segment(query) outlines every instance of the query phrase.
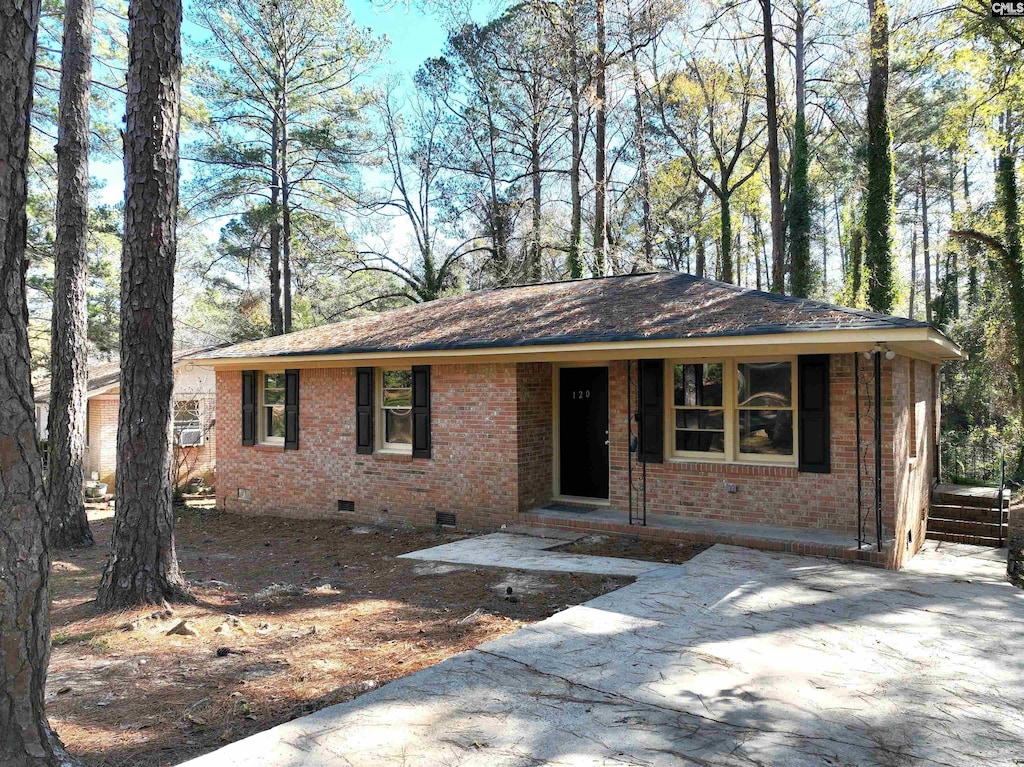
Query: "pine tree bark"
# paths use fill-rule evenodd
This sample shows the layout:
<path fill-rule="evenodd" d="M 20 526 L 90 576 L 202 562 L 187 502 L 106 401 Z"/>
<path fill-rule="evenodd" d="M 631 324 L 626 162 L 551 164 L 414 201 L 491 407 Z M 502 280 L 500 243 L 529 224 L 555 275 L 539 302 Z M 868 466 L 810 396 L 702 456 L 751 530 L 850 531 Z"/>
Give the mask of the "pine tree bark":
<path fill-rule="evenodd" d="M 571 122 L 570 127 L 571 149 L 570 182 L 571 213 L 570 218 L 570 237 L 568 255 L 569 272 L 572 279 L 583 278 L 582 233 L 582 205 L 581 182 L 582 157 L 581 96 L 579 81 L 579 57 L 575 0 L 569 0 L 569 41 L 570 73 L 569 93 Z"/>
<path fill-rule="evenodd" d="M 927 160 L 923 148 L 920 155 L 920 188 L 922 243 L 922 251 L 924 274 L 924 294 L 925 316 L 927 322 L 932 323 L 932 292 L 931 269 L 930 239 L 928 213 L 928 194 L 925 170 Z"/>
<path fill-rule="evenodd" d="M 912 319 L 915 317 L 917 263 L 917 232 L 916 221 L 919 203 L 919 196 L 915 195 L 914 216 L 914 220 L 912 224 L 912 237 L 911 250 L 910 273 L 909 300 L 908 317 Z"/>
<path fill-rule="evenodd" d="M 0 360 L 0 507 L 0 729 L 0 765 L 55 765 L 69 762 L 55 733 L 50 728 L 44 713 L 44 697 L 49 651 L 49 564 L 47 508 L 33 406 L 26 289 L 27 175 L 36 38 L 40 15 L 40 0 L 0 0 L 0 141 Z"/>
<path fill-rule="evenodd" d="M 812 289 L 813 276 L 810 241 L 812 204 L 809 182 L 809 151 L 806 129 L 806 93 L 804 26 L 806 7 L 802 1 L 795 5 L 794 42 L 794 64 L 796 75 L 796 107 L 793 136 L 791 190 L 787 199 L 787 208 L 789 229 L 788 246 L 790 257 L 790 289 L 794 296 L 808 297 Z"/>
<path fill-rule="evenodd" d="M 771 291 L 780 294 L 785 293 L 785 284 L 784 235 L 781 192 L 781 174 L 778 129 L 778 115 L 774 53 L 774 42 L 771 0 L 759 0 L 762 7 L 766 84 L 770 204 L 772 235 L 772 270 Z"/>
<path fill-rule="evenodd" d="M 647 129 L 643 98 L 643 88 L 638 59 L 637 45 L 631 29 L 629 41 L 631 50 L 632 76 L 634 103 L 634 116 L 639 179 L 641 199 L 642 248 L 643 258 L 642 269 L 649 270 L 653 268 L 653 245 L 654 231 L 650 201 L 651 196 L 650 177 L 647 153 Z"/>
<path fill-rule="evenodd" d="M 275 109 L 271 126 L 271 201 L 270 248 L 269 269 L 271 334 L 276 336 L 284 333 L 281 295 L 281 223 L 279 205 L 281 188 L 279 170 L 280 121 Z"/>
<path fill-rule="evenodd" d="M 542 274 L 541 209 L 542 199 L 541 137 L 538 120 L 532 121 L 530 142 L 531 162 L 532 201 L 531 210 L 531 238 L 529 252 L 529 260 L 527 266 L 527 281 L 533 283 L 540 282 Z"/>
<path fill-rule="evenodd" d="M 58 123 L 55 267 L 55 286 L 51 323 L 51 371 L 47 437 L 49 454 L 48 475 L 50 542 L 55 547 L 90 546 L 93 542 L 83 498 L 87 370 L 87 256 L 89 177 L 89 144 L 92 34 L 94 9 L 93 0 L 67 0 L 65 10 Z"/>
<path fill-rule="evenodd" d="M 706 277 L 706 247 L 703 235 L 699 230 L 696 236 L 695 271 L 696 276 L 702 278 Z M 702 224 L 703 208 L 705 192 L 703 188 L 697 194 L 696 215 L 698 229 Z"/>
<path fill-rule="evenodd" d="M 280 155 L 281 164 L 280 168 L 282 219 L 283 320 L 284 333 L 292 332 L 292 283 L 291 252 L 291 220 L 289 162 L 288 86 L 285 80 L 281 88 L 280 115 L 281 128 Z"/>
<path fill-rule="evenodd" d="M 863 225 L 864 261 L 868 276 L 867 297 L 870 309 L 887 314 L 891 311 L 895 293 L 892 263 L 892 235 L 893 175 L 891 140 L 887 111 L 887 94 L 889 75 L 889 49 L 888 0 L 868 0 L 870 20 L 870 70 L 867 97 L 867 176 Z"/>
<path fill-rule="evenodd" d="M 116 509 L 111 550 L 96 598 L 103 609 L 188 600 L 189 596 L 180 573 L 175 550 L 172 487 L 173 459 L 171 445 L 173 381 L 173 299 L 178 189 L 182 7 L 180 0 L 132 0 L 129 6 L 129 52 L 127 82 L 126 129 L 124 134 L 126 191 L 121 290 L 121 368 L 116 485 Z"/>
<path fill-rule="evenodd" d="M 606 49 L 607 43 L 605 0 L 596 0 L 597 69 L 595 79 L 595 200 L 593 240 L 594 256 L 594 276 L 604 276 L 606 271 L 606 236 L 607 136 Z"/>

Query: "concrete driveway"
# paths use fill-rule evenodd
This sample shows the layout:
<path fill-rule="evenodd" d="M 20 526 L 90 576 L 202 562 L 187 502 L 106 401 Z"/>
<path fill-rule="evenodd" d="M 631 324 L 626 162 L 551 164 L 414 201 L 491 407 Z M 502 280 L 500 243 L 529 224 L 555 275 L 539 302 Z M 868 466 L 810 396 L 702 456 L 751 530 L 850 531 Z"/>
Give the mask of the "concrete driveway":
<path fill-rule="evenodd" d="M 641 573 L 635 583 L 343 704 L 269 730 L 188 763 L 194 767 L 332 765 L 784 765 L 1024 765 L 1024 591 L 958 570 L 942 575 L 942 556 L 933 570 L 896 573 L 802 557 L 716 545 L 683 565 L 659 567 Z"/>

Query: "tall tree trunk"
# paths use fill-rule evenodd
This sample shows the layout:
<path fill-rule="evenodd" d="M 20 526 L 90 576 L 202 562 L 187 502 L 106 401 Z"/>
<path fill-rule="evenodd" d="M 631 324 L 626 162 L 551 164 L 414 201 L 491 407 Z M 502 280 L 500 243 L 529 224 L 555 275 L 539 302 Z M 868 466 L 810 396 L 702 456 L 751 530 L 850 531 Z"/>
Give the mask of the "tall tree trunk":
<path fill-rule="evenodd" d="M 569 92 L 570 104 L 570 128 L 571 150 L 570 183 L 571 210 L 570 223 L 570 237 L 568 255 L 568 262 L 571 279 L 580 279 L 583 275 L 582 242 L 582 207 L 581 186 L 582 144 L 580 102 L 581 98 L 579 73 L 579 55 L 577 33 L 577 21 L 575 0 L 569 0 L 569 40 L 570 76 Z"/>
<path fill-rule="evenodd" d="M 851 231 L 850 238 L 849 275 L 851 304 L 855 307 L 862 305 L 862 288 L 864 238 L 862 229 L 858 226 Z"/>
<path fill-rule="evenodd" d="M 920 195 L 915 195 L 914 214 L 914 220 L 912 224 L 911 270 L 910 275 L 908 318 L 913 319 L 915 316 L 916 283 L 917 281 L 917 229 L 916 222 L 919 206 Z"/>
<path fill-rule="evenodd" d="M 735 281 L 731 248 L 732 244 L 732 227 L 729 195 L 722 195 L 720 201 L 720 281 L 731 283 Z M 722 189 L 728 188 L 723 180 Z"/>
<path fill-rule="evenodd" d="M 806 128 L 804 17 L 807 10 L 802 0 L 798 0 L 796 6 L 794 52 L 794 64 L 796 75 L 796 107 L 792 153 L 792 177 L 787 205 L 789 228 L 788 244 L 789 248 L 791 276 L 790 285 L 793 296 L 808 297 L 812 289 L 813 273 L 811 266 L 811 201 L 809 183 L 809 151 Z"/>
<path fill-rule="evenodd" d="M 51 357 L 50 402 L 47 433 L 49 454 L 48 475 L 50 542 L 56 548 L 93 544 L 83 499 L 87 369 L 87 256 L 89 177 L 89 116 L 91 81 L 91 53 L 94 7 L 93 0 L 67 0 L 65 10 L 58 123 L 55 267 L 55 286 L 51 324 Z"/>
<path fill-rule="evenodd" d="M 593 239 L 594 255 L 594 276 L 603 276 L 606 272 L 606 195 L 607 189 L 606 150 L 607 110 L 606 97 L 606 50 L 607 44 L 605 0 L 596 0 L 597 70 L 595 74 L 595 202 Z"/>
<path fill-rule="evenodd" d="M 178 191 L 182 6 L 180 0 L 132 0 L 129 7 L 126 125 L 124 136 L 126 189 L 121 288 L 121 368 L 116 481 L 116 509 L 111 550 L 96 600 L 105 609 L 189 599 L 175 553 L 172 488 L 173 304 Z"/>
<path fill-rule="evenodd" d="M 777 95 L 775 73 L 774 44 L 771 0 L 760 0 L 762 10 L 765 63 L 767 112 L 767 123 L 772 241 L 772 278 L 771 291 L 780 294 L 785 293 L 784 236 L 781 191 L 781 173 L 779 149 Z"/>
<path fill-rule="evenodd" d="M 530 151 L 531 155 L 532 204 L 531 215 L 531 238 L 527 271 L 527 282 L 540 282 L 542 275 L 541 207 L 542 203 L 542 179 L 540 125 L 535 118 L 531 127 Z"/>
<path fill-rule="evenodd" d="M 868 303 L 871 309 L 885 313 L 891 312 L 895 292 L 892 263 L 892 234 L 893 172 L 890 134 L 887 111 L 887 94 L 889 74 L 889 49 L 888 0 L 868 0 L 870 20 L 870 71 L 867 98 L 867 137 L 868 141 L 867 176 L 863 225 L 864 249 L 864 262 L 868 275 Z"/>
<path fill-rule="evenodd" d="M 947 269 L 946 289 L 950 294 L 946 296 L 945 302 L 949 308 L 949 318 L 958 318 L 960 314 L 959 308 L 959 248 L 947 244 L 950 259 Z M 948 150 L 949 170 L 949 200 L 951 225 L 955 225 L 956 215 L 956 205 L 957 165 L 952 147 Z"/>
<path fill-rule="evenodd" d="M 697 194 L 696 212 L 697 228 L 695 254 L 695 272 L 696 276 L 702 278 L 706 277 L 706 246 L 702 230 L 703 218 L 703 208 L 705 193 L 703 188 Z"/>
<path fill-rule="evenodd" d="M 279 205 L 281 189 L 279 167 L 280 120 L 276 108 L 272 119 L 271 134 L 271 208 L 269 272 L 271 333 L 276 336 L 284 332 L 282 307 L 281 284 L 281 223 Z"/>
<path fill-rule="evenodd" d="M 281 92 L 281 140 L 280 144 L 281 166 L 280 174 L 281 186 L 282 226 L 283 325 L 285 333 L 291 333 L 293 324 L 292 307 L 291 230 L 291 215 L 288 147 L 289 143 L 288 84 L 283 82 Z"/>
<path fill-rule="evenodd" d="M 927 322 L 932 323 L 932 293 L 929 228 L 928 213 L 928 194 L 925 168 L 927 163 L 923 146 L 920 155 L 920 190 L 921 212 L 922 244 L 922 250 L 924 274 L 924 293 L 925 317 Z"/>
<path fill-rule="evenodd" d="M 0 358 L 0 480 L 0 689 L 0 765 L 57 765 L 65 758 L 61 744 L 45 718 L 44 697 L 49 651 L 49 565 L 47 509 L 33 407 L 26 287 L 27 174 L 36 36 L 40 14 L 40 0 L 0 0 L 0 131 Z"/>
<path fill-rule="evenodd" d="M 643 100 L 643 92 L 639 66 L 637 47 L 630 31 L 630 40 L 634 99 L 635 105 L 634 110 L 635 128 L 641 201 L 643 269 L 653 269 L 653 226 L 650 202 L 650 175 L 647 156 L 646 123 Z"/>

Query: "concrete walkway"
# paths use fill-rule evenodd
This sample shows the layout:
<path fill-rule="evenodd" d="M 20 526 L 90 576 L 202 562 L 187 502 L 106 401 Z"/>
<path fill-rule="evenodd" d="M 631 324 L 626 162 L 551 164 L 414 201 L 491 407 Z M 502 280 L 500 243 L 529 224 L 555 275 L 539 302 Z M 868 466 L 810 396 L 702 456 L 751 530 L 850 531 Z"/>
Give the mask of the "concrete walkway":
<path fill-rule="evenodd" d="M 636 576 L 664 566 L 663 564 L 620 558 L 562 553 L 548 550 L 585 536 L 572 534 L 555 537 L 495 533 L 462 540 L 399 556 L 403 558 L 479 566 L 498 566 L 509 569 L 625 576 Z"/>
<path fill-rule="evenodd" d="M 941 572 L 890 572 L 791 555 L 716 545 L 683 565 L 658 567 L 639 574 L 637 582 L 345 703 L 266 731 L 188 763 L 193 767 L 291 767 L 299 765 L 781 765 L 1011 765 L 1024 758 L 1024 593 L 994 581 L 973 581 Z"/>

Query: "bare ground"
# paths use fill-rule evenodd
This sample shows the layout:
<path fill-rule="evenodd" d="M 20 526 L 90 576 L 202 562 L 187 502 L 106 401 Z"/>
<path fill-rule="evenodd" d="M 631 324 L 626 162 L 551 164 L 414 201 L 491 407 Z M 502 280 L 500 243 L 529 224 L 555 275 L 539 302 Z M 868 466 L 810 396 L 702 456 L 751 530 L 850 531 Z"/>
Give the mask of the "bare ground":
<path fill-rule="evenodd" d="M 179 514 L 177 533 L 179 559 L 198 602 L 169 612 L 152 607 L 113 614 L 98 613 L 92 601 L 106 555 L 111 526 L 110 513 L 94 513 L 92 523 L 97 547 L 55 553 L 53 565 L 53 647 L 48 688 L 48 714 L 68 749 L 90 765 L 169 765 L 317 709 L 343 701 L 620 586 L 629 579 L 465 567 L 396 559 L 396 555 L 464 537 L 449 533 L 374 528 L 337 522 L 240 517 L 190 509 Z M 194 635 L 167 633 L 183 620 Z"/>
<path fill-rule="evenodd" d="M 710 544 L 688 543 L 678 543 L 667 541 L 649 541 L 617 536 L 589 535 L 551 550 L 575 554 L 625 558 L 670 564 L 682 564 L 708 548 Z"/>

